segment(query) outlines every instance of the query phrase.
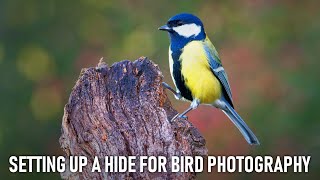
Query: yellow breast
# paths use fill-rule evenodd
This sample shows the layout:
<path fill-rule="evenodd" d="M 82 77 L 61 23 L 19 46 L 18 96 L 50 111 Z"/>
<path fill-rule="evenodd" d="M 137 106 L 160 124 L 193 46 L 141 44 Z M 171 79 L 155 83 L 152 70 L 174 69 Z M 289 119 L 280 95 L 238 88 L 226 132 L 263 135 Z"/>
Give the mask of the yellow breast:
<path fill-rule="evenodd" d="M 185 83 L 190 90 L 194 98 L 199 99 L 201 103 L 210 104 L 221 97 L 221 85 L 219 81 L 212 72 L 209 65 L 203 45 L 204 42 L 198 41 L 192 41 L 185 46 L 182 53 L 180 57 L 181 67 L 181 72 L 184 77 Z"/>

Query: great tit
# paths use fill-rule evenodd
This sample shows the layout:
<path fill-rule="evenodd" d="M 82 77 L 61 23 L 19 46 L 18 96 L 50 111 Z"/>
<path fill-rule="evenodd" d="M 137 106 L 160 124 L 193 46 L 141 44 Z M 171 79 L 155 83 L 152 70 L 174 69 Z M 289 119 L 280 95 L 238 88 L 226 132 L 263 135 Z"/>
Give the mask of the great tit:
<path fill-rule="evenodd" d="M 222 110 L 240 131 L 248 143 L 252 145 L 259 145 L 258 139 L 234 109 L 231 91 L 227 75 L 223 67 L 217 51 L 205 33 L 204 26 L 201 20 L 193 14 L 183 13 L 174 16 L 169 19 L 166 25 L 160 26 L 158 30 L 167 31 L 170 37 L 169 56 L 170 71 L 176 90 L 172 89 L 168 84 L 163 83 L 164 86 L 174 93 L 176 98 L 191 101 L 191 105 L 187 110 L 180 114 L 178 114 L 170 121 L 174 121 L 177 117 L 184 118 L 187 113 L 192 110 L 197 108 L 201 104 L 205 104 L 210 105 Z"/>

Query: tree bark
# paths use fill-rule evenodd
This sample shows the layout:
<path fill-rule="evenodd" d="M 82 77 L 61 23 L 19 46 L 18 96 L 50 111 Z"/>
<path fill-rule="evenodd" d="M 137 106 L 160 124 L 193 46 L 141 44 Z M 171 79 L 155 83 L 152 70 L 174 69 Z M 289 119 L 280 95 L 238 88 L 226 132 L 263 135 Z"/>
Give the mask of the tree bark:
<path fill-rule="evenodd" d="M 189 122 L 183 119 L 177 119 L 174 123 L 167 122 L 178 112 L 173 109 L 164 89 L 161 84 L 163 77 L 157 65 L 146 58 L 142 57 L 133 62 L 129 61 L 123 61 L 116 63 L 110 67 L 101 60 L 96 68 L 83 69 L 78 80 L 71 93 L 69 100 L 64 109 L 64 114 L 62 122 L 62 134 L 60 138 L 60 143 L 62 148 L 66 154 L 67 167 L 70 165 L 68 159 L 71 156 L 86 156 L 88 159 L 88 165 L 84 168 L 82 172 L 72 173 L 69 171 L 60 174 L 63 179 L 181 179 L 195 179 L 195 173 L 174 173 L 170 172 L 171 166 L 171 156 L 206 156 L 207 152 L 204 139 L 196 128 Z M 140 156 L 165 156 L 168 161 L 166 165 L 167 172 L 161 173 L 150 173 L 146 168 L 141 174 L 139 171 L 139 163 L 136 164 L 137 172 L 111 173 L 104 171 L 104 160 L 106 156 L 137 156 L 137 163 Z M 95 155 L 100 159 L 101 173 L 95 172 L 91 172 L 92 165 Z"/>

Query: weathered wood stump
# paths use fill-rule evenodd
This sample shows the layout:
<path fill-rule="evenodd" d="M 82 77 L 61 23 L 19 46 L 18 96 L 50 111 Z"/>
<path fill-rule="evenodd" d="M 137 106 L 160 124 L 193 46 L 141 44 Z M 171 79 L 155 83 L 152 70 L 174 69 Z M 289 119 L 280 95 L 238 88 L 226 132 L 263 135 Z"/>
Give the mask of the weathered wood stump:
<path fill-rule="evenodd" d="M 62 148 L 66 154 L 67 160 L 69 156 L 84 156 L 88 157 L 88 164 L 82 172 L 73 173 L 69 172 L 62 173 L 61 177 L 65 179 L 176 179 L 195 179 L 195 173 L 174 173 L 170 172 L 170 162 L 167 163 L 167 173 L 151 173 L 146 170 L 142 173 L 140 173 L 137 166 L 137 172 L 131 173 L 112 173 L 104 172 L 104 160 L 105 156 L 166 156 L 169 162 L 172 156 L 186 155 L 193 156 L 197 155 L 206 156 L 207 152 L 204 139 L 188 120 L 178 119 L 173 123 L 168 122 L 177 112 L 173 109 L 164 89 L 161 84 L 163 77 L 157 65 L 146 58 L 142 57 L 133 62 L 129 61 L 123 61 L 116 63 L 110 67 L 101 60 L 96 68 L 83 69 L 77 82 L 72 91 L 68 102 L 65 107 L 62 123 L 62 134 L 60 138 L 60 143 Z M 99 157 L 102 168 L 102 173 L 91 172 L 92 164 L 95 156 Z"/>

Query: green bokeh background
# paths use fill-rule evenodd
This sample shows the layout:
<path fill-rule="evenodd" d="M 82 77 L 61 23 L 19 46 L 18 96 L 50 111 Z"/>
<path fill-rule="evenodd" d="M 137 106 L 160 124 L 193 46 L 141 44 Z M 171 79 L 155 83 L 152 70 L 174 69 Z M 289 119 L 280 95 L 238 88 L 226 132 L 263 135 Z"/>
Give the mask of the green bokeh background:
<path fill-rule="evenodd" d="M 103 55 L 109 64 L 125 59 L 134 60 L 141 56 L 147 56 L 160 66 L 166 81 L 172 85 L 168 65 L 168 48 L 169 42 L 166 34 L 156 29 L 162 25 L 173 15 L 182 12 L 189 12 L 197 15 L 203 20 L 207 33 L 219 52 L 229 77 L 234 96 L 235 107 L 260 139 L 261 147 L 252 147 L 247 144 L 234 126 L 220 111 L 204 106 L 190 113 L 189 120 L 200 129 L 206 140 L 210 155 L 311 155 L 310 173 L 297 174 L 291 173 L 282 174 L 232 173 L 201 173 L 198 179 L 268 179 L 272 178 L 283 179 L 319 178 L 320 158 L 320 122 L 319 118 L 320 84 L 320 20 L 319 1 L 285 0 L 281 1 L 251 0 L 234 1 L 228 0 L 206 1 L 172 1 L 122 0 L 118 1 L 98 0 L 24 0 L 0 0 L 0 164 L 0 179 L 61 179 L 58 173 L 9 174 L 8 156 L 13 155 L 57 155 L 62 154 L 58 141 L 64 106 L 82 67 L 95 66 Z M 182 111 L 189 105 L 185 102 L 178 102 L 169 94 L 175 108 Z"/>

